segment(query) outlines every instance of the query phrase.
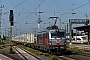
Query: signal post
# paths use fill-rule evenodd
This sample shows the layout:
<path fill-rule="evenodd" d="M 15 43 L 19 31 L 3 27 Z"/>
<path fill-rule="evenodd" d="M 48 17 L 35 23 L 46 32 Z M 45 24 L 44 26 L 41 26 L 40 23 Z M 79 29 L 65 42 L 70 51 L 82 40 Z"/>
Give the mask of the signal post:
<path fill-rule="evenodd" d="M 10 42 L 10 52 L 12 55 L 12 42 L 11 44 L 12 38 L 12 27 L 14 26 L 14 22 L 12 21 L 14 21 L 14 17 L 13 10 L 10 10 L 9 20 L 10 22 L 10 34 L 9 38 Z"/>

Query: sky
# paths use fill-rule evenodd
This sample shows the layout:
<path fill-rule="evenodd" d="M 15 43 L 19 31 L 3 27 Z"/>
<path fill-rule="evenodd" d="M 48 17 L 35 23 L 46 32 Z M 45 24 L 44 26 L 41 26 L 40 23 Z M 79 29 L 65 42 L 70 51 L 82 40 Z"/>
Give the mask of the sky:
<path fill-rule="evenodd" d="M 71 18 L 76 19 L 76 18 L 79 19 L 85 19 L 87 14 L 88 18 L 87 16 L 88 20 L 90 17 L 89 18 L 90 14 L 90 0 L 0 0 L 0 5 L 3 5 L 3 8 L 0 8 L 1 9 L 2 9 L 1 23 L 2 33 L 3 35 L 7 35 L 10 33 L 8 33 L 10 26 L 9 18 L 10 10 L 13 10 L 14 12 L 14 22 L 13 31 L 13 35 L 17 35 L 25 33 L 30 33 L 34 31 L 36 27 L 36 31 L 38 27 L 37 19 L 38 21 L 38 15 L 39 9 L 40 7 L 40 12 L 44 12 L 40 14 L 40 17 L 42 21 L 40 24 L 41 28 L 42 29 L 47 28 L 45 27 L 49 26 L 49 21 L 51 26 L 52 25 L 54 24 L 54 20 L 53 19 L 49 19 L 49 17 L 53 16 L 51 17 L 55 16 L 59 17 L 59 19 L 58 19 L 56 24 L 60 27 L 60 20 L 61 18 L 61 27 L 64 28 L 66 27 L 64 26 L 68 23 L 69 19 L 73 19 Z M 76 13 L 77 14 L 72 14 L 72 13 Z M 40 2 L 40 6 L 39 8 L 39 4 Z M 78 25 L 80 25 L 79 23 Z"/>

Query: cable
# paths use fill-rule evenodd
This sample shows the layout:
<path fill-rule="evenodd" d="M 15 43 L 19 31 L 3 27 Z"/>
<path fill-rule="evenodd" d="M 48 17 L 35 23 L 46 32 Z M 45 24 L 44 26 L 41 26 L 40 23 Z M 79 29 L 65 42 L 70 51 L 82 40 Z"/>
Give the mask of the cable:
<path fill-rule="evenodd" d="M 27 0 L 25 0 L 23 1 L 14 7 L 13 9 L 17 7 L 26 1 Z"/>
<path fill-rule="evenodd" d="M 17 24 L 21 24 L 19 23 L 23 21 L 33 14 L 34 11 L 36 11 L 37 10 L 39 6 L 37 7 L 36 8 L 33 12 L 31 12 L 31 14 L 30 14 L 21 21 Z M 39 4 L 41 5 L 44 1 L 44 0 Z"/>
<path fill-rule="evenodd" d="M 14 9 L 26 1 L 27 0 L 25 0 L 18 4 L 17 5 L 12 2 L 8 0 L 8 1 L 14 5 L 16 6 L 11 9 Z M 25 10 L 26 9 L 22 8 L 23 9 Z M 27 11 L 28 10 L 26 10 L 26 11 Z"/>
<path fill-rule="evenodd" d="M 69 13 L 73 11 L 72 10 L 76 10 L 90 3 L 89 1 L 88 3 L 86 3 L 82 5 L 69 11 L 60 15 L 61 16 Z"/>

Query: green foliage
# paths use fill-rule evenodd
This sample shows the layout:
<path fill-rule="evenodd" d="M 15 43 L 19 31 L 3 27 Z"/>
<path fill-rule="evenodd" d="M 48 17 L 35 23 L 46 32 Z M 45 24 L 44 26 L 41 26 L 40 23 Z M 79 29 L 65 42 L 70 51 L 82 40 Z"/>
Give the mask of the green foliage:
<path fill-rule="evenodd" d="M 77 48 L 79 47 L 74 47 L 76 48 L 67 48 L 68 51 L 77 52 L 78 52 L 82 53 L 83 51 L 84 50 Z"/>
<path fill-rule="evenodd" d="M 66 47 L 69 48 L 69 44 L 71 43 L 67 42 Z"/>
<path fill-rule="evenodd" d="M 44 56 L 49 56 L 49 54 L 47 53 L 45 53 Z"/>
<path fill-rule="evenodd" d="M 5 46 L 7 47 L 3 49 L 3 53 L 8 54 L 10 53 L 10 46 Z M 14 49 L 12 47 L 12 53 L 15 53 Z"/>
<path fill-rule="evenodd" d="M 0 43 L 0 45 L 4 45 L 4 43 Z"/>
<path fill-rule="evenodd" d="M 39 55 L 43 55 L 43 53 L 41 52 L 39 52 Z"/>
<path fill-rule="evenodd" d="M 58 57 L 56 56 L 51 56 L 51 59 L 49 60 L 58 60 Z"/>
<path fill-rule="evenodd" d="M 21 45 L 22 48 L 24 48 L 29 51 L 35 54 L 39 55 L 43 55 L 43 53 L 37 50 L 35 50 L 31 48 Z"/>
<path fill-rule="evenodd" d="M 43 53 L 39 51 L 35 52 L 39 55 L 43 55 Z"/>
<path fill-rule="evenodd" d="M 5 46 L 1 44 L 0 47 Z"/>
<path fill-rule="evenodd" d="M 10 47 L 5 47 L 7 48 L 3 49 L 3 53 L 8 54 L 10 49 Z"/>

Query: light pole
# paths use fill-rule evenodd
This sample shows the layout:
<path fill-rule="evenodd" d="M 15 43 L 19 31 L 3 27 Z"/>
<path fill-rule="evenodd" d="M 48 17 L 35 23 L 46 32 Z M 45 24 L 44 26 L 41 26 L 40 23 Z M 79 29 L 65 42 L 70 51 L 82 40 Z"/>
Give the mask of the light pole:
<path fill-rule="evenodd" d="M 69 33 L 70 45 L 72 45 L 72 40 L 71 42 L 72 38 L 71 35 L 72 37 L 71 31 L 72 33 L 72 24 L 69 18 Z M 77 13 L 72 12 L 71 14 L 73 15 Z"/>
<path fill-rule="evenodd" d="M 67 38 L 68 36 L 68 22 L 67 24 Z"/>
<path fill-rule="evenodd" d="M 1 34 L 2 34 L 1 27 L 1 19 L 2 13 L 2 9 L 0 9 L 0 43 L 2 43 Z M 3 8 L 4 6 L 5 5 L 1 5 L 0 8 Z"/>
<path fill-rule="evenodd" d="M 60 30 L 61 28 L 61 19 L 59 17 L 60 21 Z"/>

